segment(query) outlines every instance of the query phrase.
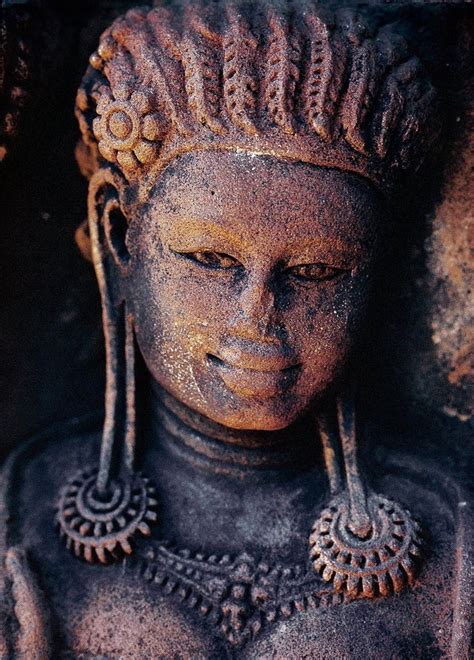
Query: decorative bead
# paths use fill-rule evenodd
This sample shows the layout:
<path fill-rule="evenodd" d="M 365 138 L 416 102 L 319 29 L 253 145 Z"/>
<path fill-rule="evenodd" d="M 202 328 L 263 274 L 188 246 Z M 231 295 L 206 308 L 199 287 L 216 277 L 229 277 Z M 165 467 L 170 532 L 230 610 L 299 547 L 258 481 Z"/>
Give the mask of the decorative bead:
<path fill-rule="evenodd" d="M 131 172 L 135 170 L 139 167 L 139 163 L 133 153 L 129 151 L 119 151 L 116 156 L 119 164 L 125 171 Z"/>
<path fill-rule="evenodd" d="M 100 117 L 95 117 L 93 121 L 93 131 L 96 138 L 99 142 L 102 138 L 101 121 Z"/>
<path fill-rule="evenodd" d="M 122 139 L 128 137 L 131 132 L 133 127 L 133 123 L 128 114 L 122 111 L 118 111 L 111 114 L 109 118 L 108 125 L 109 129 L 113 135 L 117 138 Z"/>
<path fill-rule="evenodd" d="M 159 115 L 155 113 L 147 115 L 143 118 L 142 133 L 144 138 L 150 141 L 154 141 L 158 140 L 162 137 L 163 129 L 160 119 Z"/>
<path fill-rule="evenodd" d="M 151 142 L 148 142 L 141 140 L 135 148 L 134 152 L 139 161 L 144 164 L 147 164 L 153 161 L 156 157 L 158 153 L 158 149 L 157 145 Z"/>
<path fill-rule="evenodd" d="M 113 89 L 114 97 L 118 100 L 128 100 L 130 96 L 131 92 L 131 90 L 130 86 L 126 83 L 120 83 Z"/>
<path fill-rule="evenodd" d="M 107 160 L 111 162 L 115 162 L 116 158 L 116 154 L 115 150 L 108 145 L 103 141 L 99 141 L 98 146 L 99 151 L 103 157 Z"/>
<path fill-rule="evenodd" d="M 131 102 L 138 112 L 144 114 L 148 112 L 152 109 L 151 102 L 149 95 L 142 91 L 135 91 L 131 96 Z"/>
<path fill-rule="evenodd" d="M 100 71 L 103 67 L 104 63 L 102 59 L 98 54 L 98 53 L 95 52 L 90 56 L 89 61 L 90 65 L 95 69 Z"/>
<path fill-rule="evenodd" d="M 111 36 L 104 38 L 100 44 L 98 48 L 98 53 L 103 60 L 108 61 L 112 59 L 115 53 L 116 49 L 116 43 Z"/>

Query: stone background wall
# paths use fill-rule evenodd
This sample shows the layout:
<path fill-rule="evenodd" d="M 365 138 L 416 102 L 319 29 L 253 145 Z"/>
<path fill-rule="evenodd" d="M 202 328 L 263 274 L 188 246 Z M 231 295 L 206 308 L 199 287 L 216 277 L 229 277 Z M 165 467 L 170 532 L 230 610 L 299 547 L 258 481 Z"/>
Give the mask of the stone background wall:
<path fill-rule="evenodd" d="M 0 135 L 1 307 L 0 405 L 1 417 L 0 453 L 2 457 L 23 438 L 53 423 L 101 411 L 104 382 L 100 308 L 92 266 L 82 258 L 74 240 L 75 231 L 86 215 L 86 183 L 80 176 L 73 156 L 78 132 L 73 112 L 75 91 L 102 29 L 133 2 L 95 1 L 67 3 L 5 3 L 0 24 L 0 78 L 8 92 L 0 96 L 0 115 L 5 115 L 9 100 L 19 93 L 7 88 L 13 53 L 7 38 L 8 21 L 17 10 L 28 14 L 29 27 L 24 28 L 31 61 L 31 73 L 16 134 Z M 390 249 L 371 319 L 372 337 L 366 347 L 361 391 L 367 416 L 384 416 L 387 425 L 401 431 L 414 426 L 433 443 L 451 441 L 454 455 L 466 459 L 466 441 L 472 436 L 474 351 L 473 244 L 473 83 L 468 74 L 472 68 L 474 24 L 472 7 L 459 3 L 436 5 L 390 5 L 389 11 L 410 14 L 415 24 L 420 51 L 427 55 L 434 79 L 444 98 L 445 139 L 399 203 L 397 224 L 392 228 Z"/>

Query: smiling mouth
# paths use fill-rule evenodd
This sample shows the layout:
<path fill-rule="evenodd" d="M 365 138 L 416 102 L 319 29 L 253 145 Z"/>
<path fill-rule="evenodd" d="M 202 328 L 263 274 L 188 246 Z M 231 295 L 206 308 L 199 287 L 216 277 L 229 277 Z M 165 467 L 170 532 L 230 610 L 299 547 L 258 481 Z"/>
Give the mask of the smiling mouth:
<path fill-rule="evenodd" d="M 276 369 L 272 360 L 266 364 L 259 359 L 258 369 L 248 366 L 242 367 L 237 364 L 232 364 L 208 352 L 207 356 L 208 365 L 217 372 L 227 387 L 235 393 L 246 397 L 262 399 L 271 397 L 282 393 L 287 390 L 295 383 L 302 365 L 296 364 Z"/>

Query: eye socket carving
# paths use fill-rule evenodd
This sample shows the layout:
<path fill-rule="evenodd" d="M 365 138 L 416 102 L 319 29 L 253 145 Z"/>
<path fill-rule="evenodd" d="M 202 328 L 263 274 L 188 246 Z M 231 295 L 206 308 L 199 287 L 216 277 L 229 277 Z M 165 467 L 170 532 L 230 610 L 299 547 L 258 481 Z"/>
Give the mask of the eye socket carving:
<path fill-rule="evenodd" d="M 322 282 L 335 279 L 347 274 L 349 270 L 331 266 L 323 263 L 310 263 L 297 265 L 284 269 L 282 274 L 296 279 L 302 282 Z M 194 252 L 174 252 L 200 266 L 214 270 L 229 270 L 235 268 L 243 268 L 242 264 L 235 258 L 225 253 L 209 250 L 203 250 Z"/>
<path fill-rule="evenodd" d="M 227 254 L 208 250 L 202 250 L 204 251 L 190 252 L 178 252 L 176 253 L 204 267 L 215 270 L 220 269 L 226 270 L 237 267 L 241 267 L 241 263 L 236 259 Z"/>
<path fill-rule="evenodd" d="M 319 282 L 332 280 L 348 273 L 348 270 L 335 267 L 322 263 L 313 263 L 311 264 L 306 264 L 298 265 L 288 268 L 285 272 L 292 277 L 305 282 Z"/>

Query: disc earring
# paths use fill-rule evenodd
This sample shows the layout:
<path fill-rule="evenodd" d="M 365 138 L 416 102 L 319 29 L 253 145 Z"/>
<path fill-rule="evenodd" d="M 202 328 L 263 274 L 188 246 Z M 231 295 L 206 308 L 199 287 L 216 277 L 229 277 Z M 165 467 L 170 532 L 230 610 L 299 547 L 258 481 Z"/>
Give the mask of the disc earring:
<path fill-rule="evenodd" d="M 93 257 L 102 298 L 103 319 L 106 353 L 106 382 L 105 415 L 98 468 L 80 471 L 63 489 L 58 506 L 57 521 L 61 537 L 76 556 L 91 562 L 108 563 L 132 552 L 134 538 L 138 535 L 147 535 L 151 533 L 150 525 L 157 520 L 157 502 L 155 490 L 149 479 L 135 471 L 135 436 L 136 430 L 135 409 L 135 346 L 132 315 L 128 313 L 125 302 L 114 305 L 108 293 L 103 265 L 104 260 L 98 234 L 101 230 L 96 211 L 90 209 L 90 227 L 95 249 Z M 90 193 L 95 198 L 97 188 L 105 183 L 102 179 Z"/>
<path fill-rule="evenodd" d="M 367 488 L 360 476 L 357 459 L 356 422 L 353 392 L 349 391 L 337 400 L 338 437 L 332 432 L 327 416 L 321 416 L 318 423 L 330 488 L 331 501 L 315 522 L 309 539 L 311 560 L 315 571 L 327 582 L 332 583 L 337 592 L 345 592 L 354 597 L 366 597 L 387 596 L 402 591 L 405 586 L 413 584 L 421 553 L 422 542 L 418 523 L 412 518 L 411 514 L 397 503 Z M 338 457 L 342 453 L 342 465 Z"/>

